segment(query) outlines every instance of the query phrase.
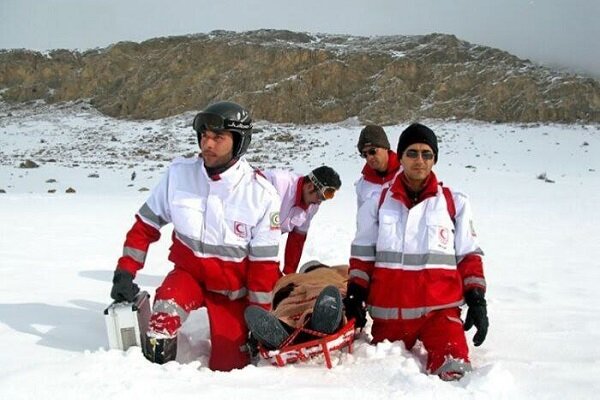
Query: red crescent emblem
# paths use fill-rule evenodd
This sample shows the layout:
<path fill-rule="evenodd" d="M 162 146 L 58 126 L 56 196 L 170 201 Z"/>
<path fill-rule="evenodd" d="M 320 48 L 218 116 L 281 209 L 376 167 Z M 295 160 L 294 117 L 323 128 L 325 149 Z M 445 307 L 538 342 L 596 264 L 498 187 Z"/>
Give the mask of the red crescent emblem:
<path fill-rule="evenodd" d="M 442 227 L 439 231 L 439 236 L 440 242 L 444 245 L 446 245 L 448 242 L 449 238 L 448 231 L 447 229 Z"/>
<path fill-rule="evenodd" d="M 237 222 L 235 222 L 234 225 L 234 231 L 237 236 L 244 238 L 246 237 L 246 227 L 243 223 Z"/>

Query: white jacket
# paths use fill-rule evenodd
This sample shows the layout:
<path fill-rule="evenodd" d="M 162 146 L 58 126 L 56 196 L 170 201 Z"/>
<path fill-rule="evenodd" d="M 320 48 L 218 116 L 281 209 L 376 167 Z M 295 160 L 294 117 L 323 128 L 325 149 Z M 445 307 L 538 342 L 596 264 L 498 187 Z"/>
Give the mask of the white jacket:
<path fill-rule="evenodd" d="M 149 244 L 160 237 L 158 230 L 167 223 L 173 223 L 174 230 L 169 258 L 175 265 L 186 268 L 203 282 L 207 290 L 223 294 L 232 299 L 242 298 L 247 294 L 251 302 L 263 305 L 270 301 L 272 287 L 278 277 L 278 245 L 281 233 L 279 226 L 279 198 L 273 187 L 244 160 L 240 160 L 214 180 L 208 176 L 201 158 L 175 160 L 135 217 L 139 219 L 127 235 L 123 256 L 119 261 L 119 267 L 134 273 L 143 266 Z"/>
<path fill-rule="evenodd" d="M 433 310 L 456 307 L 462 304 L 464 291 L 476 286 L 485 289 L 486 285 L 483 273 L 482 254 L 473 226 L 471 208 L 467 196 L 457 191 L 450 192 L 456 213 L 453 221 L 443 190 L 432 172 L 432 177 L 422 200 L 410 208 L 399 176 L 389 188 L 381 205 L 374 198 L 362 205 L 365 210 L 359 217 L 357 233 L 352 244 L 349 275 L 351 281 L 369 289 L 368 305 L 373 319 L 417 319 Z"/>
<path fill-rule="evenodd" d="M 281 199 L 280 215 L 281 229 L 282 233 L 288 233 L 285 249 L 283 273 L 287 274 L 296 272 L 302 253 L 308 230 L 312 219 L 320 207 L 317 203 L 308 205 L 302 202 L 302 188 L 304 180 L 303 176 L 295 173 L 283 170 L 270 170 L 263 173 L 275 188 Z"/>
<path fill-rule="evenodd" d="M 282 233 L 287 233 L 295 230 L 303 233 L 307 233 L 312 219 L 319 209 L 319 204 L 311 204 L 306 208 L 300 207 L 302 192 L 302 186 L 303 176 L 293 172 L 275 169 L 275 170 L 262 171 L 267 179 L 275 188 L 281 199 L 280 216 L 281 229 Z"/>

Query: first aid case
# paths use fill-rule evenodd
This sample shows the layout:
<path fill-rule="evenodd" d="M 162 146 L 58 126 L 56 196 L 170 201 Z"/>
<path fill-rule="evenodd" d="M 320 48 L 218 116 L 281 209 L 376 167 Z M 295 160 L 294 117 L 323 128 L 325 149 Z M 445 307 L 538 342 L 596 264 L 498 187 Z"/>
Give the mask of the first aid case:
<path fill-rule="evenodd" d="M 105 321 L 110 349 L 115 349 L 126 350 L 132 346 L 137 346 L 142 347 L 144 343 L 144 338 L 148 328 L 148 324 L 151 312 L 150 301 L 150 295 L 145 291 L 141 291 L 136 297 L 133 302 L 112 302 L 104 311 Z"/>

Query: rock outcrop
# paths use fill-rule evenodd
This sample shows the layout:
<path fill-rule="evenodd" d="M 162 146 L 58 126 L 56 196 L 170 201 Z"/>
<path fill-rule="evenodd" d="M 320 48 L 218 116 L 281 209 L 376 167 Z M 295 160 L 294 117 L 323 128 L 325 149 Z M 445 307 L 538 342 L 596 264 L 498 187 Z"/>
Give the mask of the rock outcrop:
<path fill-rule="evenodd" d="M 199 109 L 211 102 L 223 99 L 236 101 L 250 108 L 256 118 L 277 122 L 310 123 L 339 121 L 356 116 L 363 122 L 387 124 L 423 118 L 466 118 L 500 122 L 515 121 L 600 122 L 600 83 L 594 79 L 543 68 L 499 50 L 462 41 L 451 35 L 364 37 L 312 34 L 273 30 L 260 30 L 242 33 L 219 31 L 198 35 L 152 39 L 141 43 L 121 42 L 107 48 L 83 52 L 56 50 L 45 54 L 24 50 L 0 51 L 0 95 L 5 102 L 21 102 L 42 99 L 50 103 L 87 99 L 103 113 L 120 118 L 154 119 Z"/>

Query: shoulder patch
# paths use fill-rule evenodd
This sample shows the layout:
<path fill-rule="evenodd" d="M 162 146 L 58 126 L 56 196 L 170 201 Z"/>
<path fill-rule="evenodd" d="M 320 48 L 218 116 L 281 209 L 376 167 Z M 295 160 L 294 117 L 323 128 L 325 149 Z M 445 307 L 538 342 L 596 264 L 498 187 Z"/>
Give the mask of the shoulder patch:
<path fill-rule="evenodd" d="M 269 217 L 270 223 L 270 228 L 273 230 L 280 229 L 280 217 L 279 212 L 271 212 Z"/>
<path fill-rule="evenodd" d="M 470 233 L 472 237 L 477 237 L 477 234 L 475 230 L 473 220 L 469 220 L 469 223 Z"/>

